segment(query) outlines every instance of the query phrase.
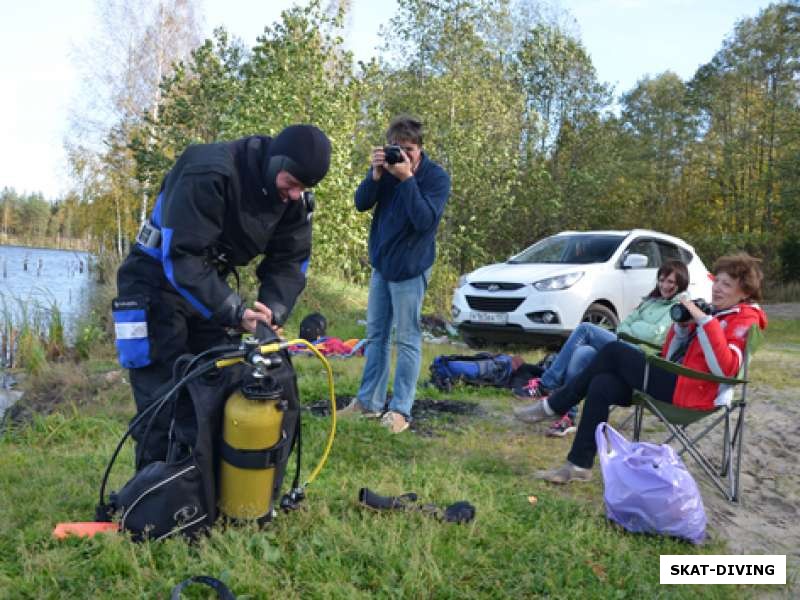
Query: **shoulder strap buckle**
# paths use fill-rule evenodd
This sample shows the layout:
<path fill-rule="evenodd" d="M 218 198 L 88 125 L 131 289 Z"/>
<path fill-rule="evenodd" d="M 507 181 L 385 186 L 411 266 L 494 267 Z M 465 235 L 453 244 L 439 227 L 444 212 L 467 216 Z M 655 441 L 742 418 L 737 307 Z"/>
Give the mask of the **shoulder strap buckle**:
<path fill-rule="evenodd" d="M 161 234 L 160 230 L 150 223 L 149 220 L 145 220 L 142 224 L 136 236 L 136 242 L 146 248 L 156 248 L 160 247 L 161 241 Z"/>

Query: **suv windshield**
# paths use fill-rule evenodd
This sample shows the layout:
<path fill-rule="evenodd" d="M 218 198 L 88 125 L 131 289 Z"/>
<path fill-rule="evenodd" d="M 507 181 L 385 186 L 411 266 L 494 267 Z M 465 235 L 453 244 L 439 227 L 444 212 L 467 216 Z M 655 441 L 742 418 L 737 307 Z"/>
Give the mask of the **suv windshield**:
<path fill-rule="evenodd" d="M 601 234 L 573 234 L 571 235 L 556 235 L 540 241 L 510 259 L 508 263 L 549 263 L 582 264 L 597 263 L 607 261 L 618 247 L 625 237 L 621 235 Z"/>

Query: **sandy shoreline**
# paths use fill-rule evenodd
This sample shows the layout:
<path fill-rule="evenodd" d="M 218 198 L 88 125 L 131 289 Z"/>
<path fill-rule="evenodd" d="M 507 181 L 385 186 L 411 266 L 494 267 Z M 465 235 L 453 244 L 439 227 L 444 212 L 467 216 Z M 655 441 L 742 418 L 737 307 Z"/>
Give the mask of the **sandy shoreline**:
<path fill-rule="evenodd" d="M 685 461 L 701 487 L 712 535 L 725 540 L 731 553 L 754 554 L 785 554 L 796 567 L 800 565 L 800 468 L 797 460 L 800 449 L 800 408 L 794 391 L 753 386 L 750 390 L 744 429 L 744 449 L 740 484 L 741 502 L 735 505 L 727 502 L 688 456 Z M 700 447 L 707 449 L 720 447 L 721 431 Z M 711 440 L 718 442 L 712 447 Z"/>

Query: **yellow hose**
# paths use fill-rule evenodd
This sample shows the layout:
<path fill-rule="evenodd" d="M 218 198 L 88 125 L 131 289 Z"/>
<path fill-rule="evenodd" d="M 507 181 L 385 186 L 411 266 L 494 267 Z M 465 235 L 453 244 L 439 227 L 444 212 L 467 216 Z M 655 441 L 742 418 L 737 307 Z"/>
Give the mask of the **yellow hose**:
<path fill-rule="evenodd" d="M 235 357 L 237 358 L 221 359 L 216 361 L 215 364 L 216 368 L 224 368 L 244 361 L 244 357 Z"/>
<path fill-rule="evenodd" d="M 327 373 L 330 396 L 331 414 L 331 425 L 326 445 L 322 455 L 318 463 L 309 476 L 303 487 L 305 487 L 312 483 L 322 469 L 329 455 L 335 437 L 337 416 L 336 411 L 336 404 L 333 374 L 330 364 L 314 345 L 303 339 L 295 339 L 281 344 L 289 345 L 304 345 L 322 362 L 326 369 Z M 261 347 L 262 352 L 267 348 L 278 344 L 273 344 Z"/>

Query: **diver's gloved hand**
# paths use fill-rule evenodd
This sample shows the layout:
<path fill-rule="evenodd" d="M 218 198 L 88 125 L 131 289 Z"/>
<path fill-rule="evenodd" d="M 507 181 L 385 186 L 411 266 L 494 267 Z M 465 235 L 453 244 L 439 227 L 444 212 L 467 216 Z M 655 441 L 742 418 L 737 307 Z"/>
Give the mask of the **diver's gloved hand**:
<path fill-rule="evenodd" d="M 470 503 L 466 501 L 459 501 L 448 506 L 443 510 L 438 506 L 431 504 L 420 505 L 419 510 L 428 514 L 441 521 L 459 523 L 465 523 L 474 519 L 475 513 L 475 507 Z"/>
<path fill-rule="evenodd" d="M 257 321 L 255 328 L 255 337 L 261 343 L 265 344 L 280 341 L 278 336 L 272 327 L 261 321 Z"/>

